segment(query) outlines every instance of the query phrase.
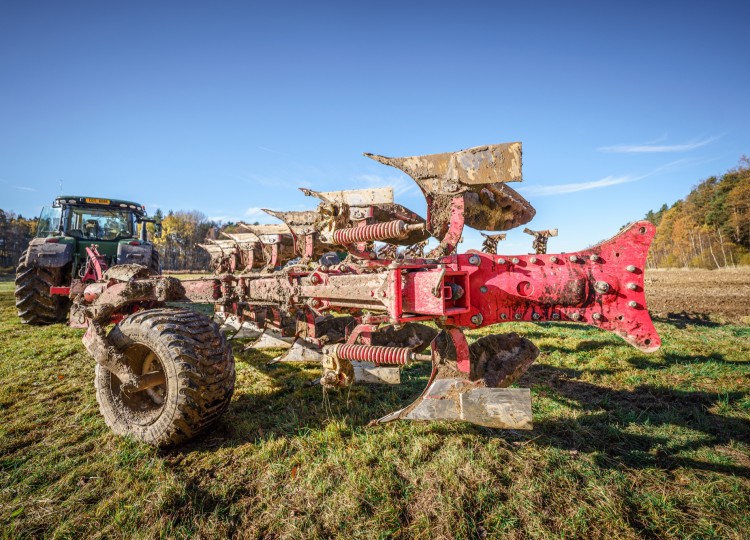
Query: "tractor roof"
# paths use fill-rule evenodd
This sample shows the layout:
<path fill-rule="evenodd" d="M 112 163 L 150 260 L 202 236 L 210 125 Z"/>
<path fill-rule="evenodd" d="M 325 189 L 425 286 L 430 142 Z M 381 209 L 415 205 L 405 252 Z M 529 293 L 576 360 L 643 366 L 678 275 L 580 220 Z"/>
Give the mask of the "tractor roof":
<path fill-rule="evenodd" d="M 70 205 L 79 206 L 102 206 L 112 208 L 119 208 L 128 209 L 138 214 L 145 214 L 145 207 L 138 203 L 130 201 L 114 199 L 78 196 L 67 195 L 63 195 L 56 198 L 54 202 L 54 206 Z"/>

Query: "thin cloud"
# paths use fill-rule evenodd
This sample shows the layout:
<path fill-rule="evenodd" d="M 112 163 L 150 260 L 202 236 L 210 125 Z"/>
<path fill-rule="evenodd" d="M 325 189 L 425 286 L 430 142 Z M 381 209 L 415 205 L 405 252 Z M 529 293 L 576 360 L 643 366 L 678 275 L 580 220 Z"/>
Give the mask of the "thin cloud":
<path fill-rule="evenodd" d="M 24 191 L 34 192 L 38 192 L 38 190 L 34 188 L 25 186 L 15 186 L 15 185 L 11 187 L 13 187 L 16 189 Z"/>
<path fill-rule="evenodd" d="M 636 145 L 617 145 L 601 147 L 597 151 L 609 153 L 657 153 L 680 152 L 690 151 L 707 145 L 718 139 L 718 137 L 710 137 L 702 140 L 693 140 L 683 144 L 663 145 L 649 143 Z"/>
<path fill-rule="evenodd" d="M 518 191 L 525 195 L 538 196 L 545 196 L 565 194 L 601 188 L 636 181 L 644 177 L 626 175 L 618 177 L 609 176 L 596 181 L 577 183 L 561 184 L 549 186 L 533 186 L 518 188 Z"/>
<path fill-rule="evenodd" d="M 416 191 L 417 187 L 415 182 L 402 176 L 388 176 L 388 177 L 372 174 L 365 174 L 357 176 L 355 179 L 359 182 L 364 183 L 368 188 L 393 187 L 394 196 L 399 196 Z"/>
<path fill-rule="evenodd" d="M 534 196 L 545 196 L 566 194 L 602 188 L 637 181 L 667 170 L 689 163 L 694 164 L 705 160 L 681 159 L 664 164 L 649 172 L 641 175 L 608 176 L 598 180 L 588 182 L 561 184 L 546 186 L 522 186 L 517 190 L 525 195 Z"/>
<path fill-rule="evenodd" d="M 258 145 L 257 148 L 263 151 L 276 154 L 283 154 L 283 153 L 273 149 L 263 146 Z"/>
<path fill-rule="evenodd" d="M 260 207 L 249 207 L 245 212 L 245 216 L 247 217 L 268 216 Z"/>

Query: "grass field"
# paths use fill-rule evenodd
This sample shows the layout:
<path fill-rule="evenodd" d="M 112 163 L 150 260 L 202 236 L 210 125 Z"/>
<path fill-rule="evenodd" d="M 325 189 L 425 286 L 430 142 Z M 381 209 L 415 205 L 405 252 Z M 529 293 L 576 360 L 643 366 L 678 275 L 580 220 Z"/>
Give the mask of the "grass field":
<path fill-rule="evenodd" d="M 458 423 L 397 423 L 368 429 L 367 421 L 399 406 L 419 393 L 427 378 L 424 365 L 406 368 L 401 387 L 353 387 L 350 391 L 322 393 L 321 388 L 303 386 L 316 375 L 316 369 L 286 365 L 266 366 L 271 354 L 239 352 L 242 344 L 235 344 L 238 378 L 234 400 L 216 430 L 184 448 L 163 452 L 110 434 L 99 415 L 93 388 L 93 363 L 81 344 L 82 331 L 61 326 L 29 328 L 16 320 L 10 281 L 0 283 L 0 537 L 94 538 L 105 537 L 392 538 L 749 538 L 750 530 L 750 327 L 739 324 L 720 325 L 707 320 L 664 319 L 656 322 L 664 347 L 653 355 L 642 354 L 611 334 L 569 324 L 507 324 L 501 329 L 526 334 L 543 352 L 518 385 L 533 388 L 535 428 L 532 432 L 497 431 Z"/>

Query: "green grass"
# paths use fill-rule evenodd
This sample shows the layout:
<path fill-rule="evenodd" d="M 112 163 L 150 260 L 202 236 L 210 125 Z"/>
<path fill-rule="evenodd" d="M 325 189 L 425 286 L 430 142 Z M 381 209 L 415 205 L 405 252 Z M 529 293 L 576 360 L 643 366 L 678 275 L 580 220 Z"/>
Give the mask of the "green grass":
<path fill-rule="evenodd" d="M 234 536 L 253 538 L 747 538 L 750 534 L 750 327 L 657 322 L 665 346 L 656 354 L 645 356 L 608 333 L 567 324 L 510 324 L 485 331 L 519 331 L 534 341 L 543 352 L 519 385 L 533 388 L 535 425 L 533 432 L 498 431 L 459 423 L 396 423 L 368 429 L 365 423 L 417 396 L 426 380 L 426 366 L 407 367 L 401 387 L 354 387 L 349 391 L 322 393 L 321 388 L 303 386 L 318 373 L 313 367 L 266 364 L 272 353 L 240 353 L 241 344 L 235 345 L 238 376 L 235 398 L 218 427 L 200 439 L 179 449 L 163 452 L 110 434 L 99 415 L 93 388 L 93 363 L 80 342 L 83 331 L 60 326 L 33 328 L 19 324 L 13 307 L 12 282 L 0 283 L 0 537 L 94 538 L 98 537 L 207 538 Z"/>

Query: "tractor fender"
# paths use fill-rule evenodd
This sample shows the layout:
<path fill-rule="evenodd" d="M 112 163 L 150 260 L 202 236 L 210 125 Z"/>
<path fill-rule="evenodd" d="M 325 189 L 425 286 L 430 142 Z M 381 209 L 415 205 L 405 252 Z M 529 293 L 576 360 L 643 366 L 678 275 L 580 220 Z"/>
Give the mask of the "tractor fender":
<path fill-rule="evenodd" d="M 117 256 L 117 264 L 137 264 L 148 267 L 150 265 L 153 246 L 149 244 L 131 245 L 127 243 L 122 243 L 118 245 Z"/>
<path fill-rule="evenodd" d="M 30 242 L 26 262 L 27 266 L 37 266 L 47 268 L 57 268 L 62 267 L 73 260 L 73 245 L 68 243 L 46 242 L 46 238 L 35 238 Z"/>

